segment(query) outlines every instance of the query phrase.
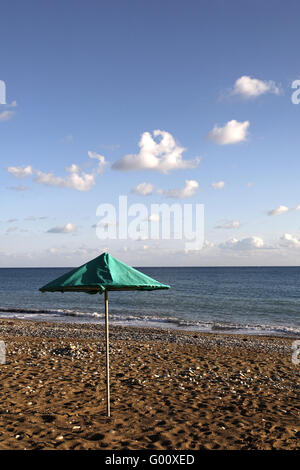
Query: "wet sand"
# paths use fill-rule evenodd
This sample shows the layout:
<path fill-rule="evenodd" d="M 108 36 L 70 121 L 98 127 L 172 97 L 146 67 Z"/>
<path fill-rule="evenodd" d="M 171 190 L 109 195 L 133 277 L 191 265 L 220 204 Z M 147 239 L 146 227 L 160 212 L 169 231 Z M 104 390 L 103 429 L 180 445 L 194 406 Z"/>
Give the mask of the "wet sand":
<path fill-rule="evenodd" d="M 51 323 L 20 320 L 0 320 L 0 340 L 5 341 L 7 350 L 6 364 L 0 364 L 0 449 L 163 449 L 167 450 L 230 449 L 300 449 L 299 401 L 300 366 L 292 363 L 292 339 L 268 337 L 207 334 L 192 332 L 112 326 L 110 332 L 111 384 L 111 418 L 106 418 L 105 391 L 105 353 L 104 330 L 101 325 Z"/>

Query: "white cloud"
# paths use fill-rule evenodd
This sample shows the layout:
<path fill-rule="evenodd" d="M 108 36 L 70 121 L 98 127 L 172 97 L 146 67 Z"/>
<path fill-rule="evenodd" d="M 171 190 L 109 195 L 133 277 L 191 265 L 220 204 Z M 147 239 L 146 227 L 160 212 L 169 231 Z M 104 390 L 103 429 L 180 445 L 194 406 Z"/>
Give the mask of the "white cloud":
<path fill-rule="evenodd" d="M 155 170 L 163 173 L 167 173 L 172 170 L 188 169 L 197 167 L 200 162 L 200 158 L 198 157 L 193 160 L 183 160 L 182 154 L 186 149 L 178 145 L 172 135 L 166 131 L 154 130 L 153 136 L 148 132 L 144 132 L 142 135 L 138 145 L 140 149 L 139 154 L 128 154 L 113 164 L 112 168 L 116 170 L 126 171 L 137 170 Z M 155 138 L 158 138 L 156 142 Z"/>
<path fill-rule="evenodd" d="M 264 242 L 262 238 L 255 236 L 250 236 L 239 240 L 235 238 L 231 239 L 224 243 L 219 245 L 220 247 L 224 249 L 243 250 L 249 250 L 262 248 L 264 246 Z"/>
<path fill-rule="evenodd" d="M 6 110 L 1 113 L 0 114 L 0 122 L 8 121 L 9 120 L 13 117 L 15 113 L 14 111 Z"/>
<path fill-rule="evenodd" d="M 294 237 L 290 234 L 287 233 L 283 235 L 280 240 L 283 242 L 281 244 L 287 247 L 300 247 L 300 240 Z"/>
<path fill-rule="evenodd" d="M 98 166 L 95 171 L 96 173 L 97 174 L 102 174 L 105 168 L 108 163 L 106 161 L 104 156 L 92 151 L 88 151 L 88 154 L 91 159 L 94 159 L 98 160 Z"/>
<path fill-rule="evenodd" d="M 283 205 L 280 205 L 280 206 L 276 208 L 269 211 L 268 210 L 268 215 L 271 216 L 281 215 L 289 210 L 289 208 Z"/>
<path fill-rule="evenodd" d="M 94 175 L 82 172 L 79 175 L 79 170 L 69 168 L 65 170 L 70 172 L 70 175 L 64 178 L 55 176 L 53 173 L 45 173 L 38 170 L 36 172 L 35 183 L 51 186 L 57 186 L 63 188 L 70 188 L 75 189 L 79 191 L 89 191 L 95 183 L 95 179 Z"/>
<path fill-rule="evenodd" d="M 24 191 L 29 190 L 29 187 L 19 184 L 18 186 L 14 186 L 8 187 L 8 189 L 18 191 Z"/>
<path fill-rule="evenodd" d="M 266 93 L 272 93 L 279 95 L 280 91 L 279 87 L 275 83 L 275 82 L 270 80 L 266 81 L 250 77 L 245 75 L 237 79 L 233 89 L 232 94 L 236 95 L 240 95 L 245 98 L 254 98 Z"/>
<path fill-rule="evenodd" d="M 66 225 L 58 227 L 54 227 L 48 230 L 47 233 L 56 233 L 54 234 L 61 233 L 71 233 L 76 231 L 77 229 L 76 225 L 75 225 L 71 223 L 67 223 Z"/>
<path fill-rule="evenodd" d="M 12 166 L 7 168 L 7 171 L 15 177 L 18 178 L 24 178 L 29 176 L 33 174 L 32 168 L 31 166 L 21 167 L 14 167 Z"/>
<path fill-rule="evenodd" d="M 154 213 L 152 214 L 148 217 L 148 220 L 151 222 L 159 222 L 160 218 L 159 214 L 155 213 Z"/>
<path fill-rule="evenodd" d="M 112 221 L 106 222 L 101 221 L 96 224 L 92 225 L 92 228 L 102 227 L 106 229 L 106 230 L 110 227 L 116 227 L 120 224 L 116 221 Z"/>
<path fill-rule="evenodd" d="M 154 185 L 144 182 L 139 184 L 134 188 L 133 188 L 131 192 L 137 194 L 145 196 L 150 195 L 152 194 L 154 189 Z"/>
<path fill-rule="evenodd" d="M 64 177 L 57 176 L 52 173 L 46 173 L 37 169 L 33 170 L 31 166 L 28 166 L 24 168 L 20 167 L 8 167 L 7 171 L 17 178 L 23 178 L 35 174 L 34 181 L 39 184 L 64 188 L 71 188 L 80 191 L 89 191 L 96 183 L 95 179 L 97 175 L 101 174 L 107 164 L 105 157 L 89 150 L 88 154 L 91 159 L 95 159 L 98 161 L 98 165 L 89 173 L 84 172 L 77 164 L 73 164 L 65 169 L 69 174 Z"/>
<path fill-rule="evenodd" d="M 6 233 L 12 233 L 18 230 L 19 229 L 15 226 L 10 226 L 12 227 L 7 228 Z"/>
<path fill-rule="evenodd" d="M 249 121 L 239 122 L 235 120 L 231 120 L 226 123 L 223 127 L 218 127 L 218 125 L 215 125 L 212 131 L 209 132 L 208 137 L 211 140 L 220 145 L 234 144 L 245 141 L 247 137 L 247 133 L 250 123 Z"/>
<path fill-rule="evenodd" d="M 61 141 L 62 143 L 71 142 L 73 141 L 73 135 L 71 134 L 66 135 L 63 139 L 62 137 Z"/>
<path fill-rule="evenodd" d="M 238 221 L 223 221 L 221 224 L 216 226 L 215 228 L 218 229 L 236 229 L 240 228 L 240 222 Z"/>
<path fill-rule="evenodd" d="M 211 185 L 212 188 L 215 189 L 221 190 L 222 189 L 225 187 L 225 183 L 224 181 L 221 181 L 217 182 L 213 182 Z"/>
<path fill-rule="evenodd" d="M 101 147 L 102 148 L 106 150 L 113 151 L 114 151 L 120 148 L 120 145 L 118 144 L 107 144 L 109 145 L 102 144 Z"/>
<path fill-rule="evenodd" d="M 203 249 L 207 249 L 212 248 L 216 245 L 212 242 L 207 240 L 204 240 L 203 247 Z"/>
<path fill-rule="evenodd" d="M 199 187 L 199 183 L 197 181 L 193 180 L 187 180 L 186 179 L 184 188 L 180 189 L 170 189 L 162 192 L 168 197 L 181 199 L 191 197 L 195 195 Z"/>

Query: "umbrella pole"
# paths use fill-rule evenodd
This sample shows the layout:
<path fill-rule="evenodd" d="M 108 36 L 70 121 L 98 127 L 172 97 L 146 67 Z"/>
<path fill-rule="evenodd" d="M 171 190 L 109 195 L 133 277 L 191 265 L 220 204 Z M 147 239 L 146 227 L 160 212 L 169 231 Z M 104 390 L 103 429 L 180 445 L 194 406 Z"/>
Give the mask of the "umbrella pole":
<path fill-rule="evenodd" d="M 105 323 L 106 343 L 106 396 L 107 412 L 107 416 L 110 417 L 110 386 L 109 365 L 109 334 L 108 313 L 108 293 L 106 289 L 105 292 Z"/>

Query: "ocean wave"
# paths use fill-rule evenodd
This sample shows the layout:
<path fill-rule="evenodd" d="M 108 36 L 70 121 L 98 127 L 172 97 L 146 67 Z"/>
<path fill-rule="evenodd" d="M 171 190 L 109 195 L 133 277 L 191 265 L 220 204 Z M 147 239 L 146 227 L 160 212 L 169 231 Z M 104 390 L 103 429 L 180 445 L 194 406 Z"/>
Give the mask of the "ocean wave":
<path fill-rule="evenodd" d="M 141 326 L 145 327 L 150 326 L 155 326 L 165 328 L 179 328 L 189 330 L 208 332 L 240 334 L 272 335 L 285 336 L 300 336 L 300 328 L 296 326 L 292 326 L 273 324 L 246 324 L 217 321 L 200 321 L 169 316 L 145 315 L 136 313 L 131 314 L 120 311 L 120 313 L 110 312 L 109 317 L 112 324 Z M 62 309 L 36 308 L 8 307 L 0 307 L 0 317 L 25 319 L 26 317 L 31 319 L 53 321 L 75 321 L 88 322 L 95 321 L 100 323 L 104 322 L 105 316 L 103 312 L 87 311 L 83 311 L 71 309 Z"/>

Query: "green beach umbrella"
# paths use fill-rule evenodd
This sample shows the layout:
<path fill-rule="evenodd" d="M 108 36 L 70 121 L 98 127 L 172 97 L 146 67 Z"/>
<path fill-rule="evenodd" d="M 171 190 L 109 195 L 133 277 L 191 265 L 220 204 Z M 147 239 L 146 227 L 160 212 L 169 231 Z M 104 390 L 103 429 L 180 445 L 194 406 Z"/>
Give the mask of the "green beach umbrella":
<path fill-rule="evenodd" d="M 83 265 L 72 270 L 47 284 L 39 289 L 42 292 L 85 292 L 89 294 L 104 293 L 105 303 L 105 321 L 106 343 L 106 387 L 107 409 L 107 416 L 110 416 L 110 390 L 109 367 L 109 338 L 108 315 L 108 291 L 116 291 L 121 290 L 125 291 L 136 290 L 145 290 L 168 289 L 170 286 L 162 284 L 137 270 L 123 263 L 107 253 L 104 253 Z"/>

